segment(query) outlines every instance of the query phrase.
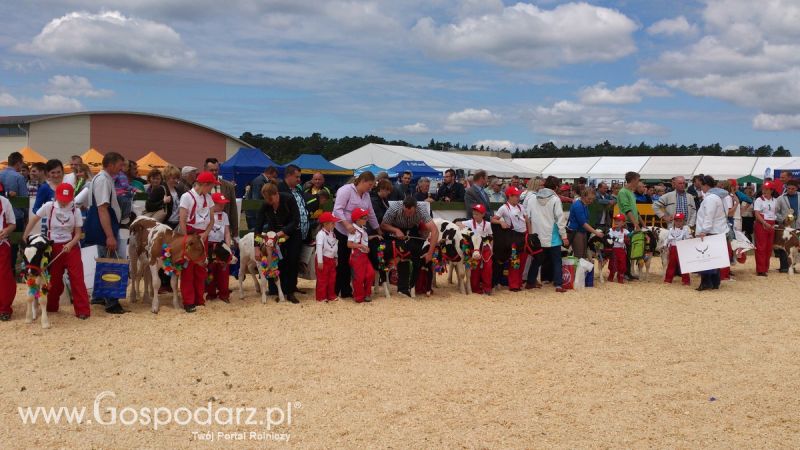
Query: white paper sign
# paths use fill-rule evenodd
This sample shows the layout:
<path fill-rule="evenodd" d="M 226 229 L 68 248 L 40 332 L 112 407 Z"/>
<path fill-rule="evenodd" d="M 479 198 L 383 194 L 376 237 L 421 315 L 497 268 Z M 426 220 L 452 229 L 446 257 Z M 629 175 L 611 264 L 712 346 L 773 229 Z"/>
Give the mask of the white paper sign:
<path fill-rule="evenodd" d="M 730 262 L 725 235 L 720 234 L 718 235 L 707 236 L 702 240 L 699 238 L 691 239 L 677 242 L 677 249 L 679 261 L 682 273 L 694 273 L 709 270 L 718 269 L 730 266 Z"/>
<path fill-rule="evenodd" d="M 92 294 L 96 265 L 96 259 L 98 256 L 98 248 L 97 245 L 81 248 L 81 255 L 83 266 L 84 280 L 88 293 Z"/>

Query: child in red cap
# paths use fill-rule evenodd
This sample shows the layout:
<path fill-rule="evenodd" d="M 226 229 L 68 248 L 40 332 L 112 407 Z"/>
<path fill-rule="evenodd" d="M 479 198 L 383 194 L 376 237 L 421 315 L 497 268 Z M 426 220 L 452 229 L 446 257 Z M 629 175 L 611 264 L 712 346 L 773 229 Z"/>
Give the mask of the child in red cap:
<path fill-rule="evenodd" d="M 492 223 L 499 225 L 510 234 L 510 238 L 504 245 L 510 246 L 494 252 L 510 255 L 508 274 L 508 286 L 511 291 L 516 292 L 522 290 L 522 276 L 528 255 L 524 252 L 525 238 L 527 231 L 527 218 L 519 202 L 521 191 L 513 186 L 506 189 L 505 194 L 508 201 L 497 210 L 496 217 L 492 219 Z M 505 261 L 496 260 L 495 262 L 498 266 L 498 270 Z"/>
<path fill-rule="evenodd" d="M 9 235 L 16 229 L 16 221 L 12 206 L 9 200 L 5 196 L 0 196 L 0 321 L 6 321 L 10 320 L 12 312 L 12 306 L 16 293 L 16 284 L 13 271 L 11 246 L 8 240 Z"/>
<path fill-rule="evenodd" d="M 610 271 L 608 281 L 613 282 L 614 275 L 617 274 L 619 283 L 623 285 L 625 272 L 627 271 L 627 257 L 626 248 L 629 242 L 629 232 L 625 226 L 626 217 L 622 214 L 618 214 L 613 217 L 613 227 L 608 233 L 613 242 L 612 253 L 612 257 L 609 263 L 609 269 Z"/>
<path fill-rule="evenodd" d="M 486 208 L 483 204 L 477 204 L 472 207 L 473 212 L 472 219 L 465 222 L 466 227 L 473 231 L 474 235 L 479 238 L 478 242 L 481 242 L 480 248 L 475 248 L 470 258 L 477 263 L 473 267 L 470 272 L 470 282 L 472 292 L 478 294 L 491 295 L 492 291 L 492 229 L 490 224 L 485 220 Z"/>
<path fill-rule="evenodd" d="M 356 208 L 351 215 L 354 232 L 349 234 L 347 245 L 351 250 L 350 263 L 353 273 L 353 298 L 357 303 L 370 302 L 371 300 L 372 287 L 374 283 L 375 273 L 368 256 L 369 251 L 368 242 L 368 235 L 364 227 L 366 225 L 369 213 L 366 209 Z"/>
<path fill-rule="evenodd" d="M 333 232 L 335 224 L 340 220 L 330 212 L 322 212 L 318 219 L 321 227 L 316 236 L 316 264 L 315 268 L 316 276 L 316 300 L 319 302 L 326 301 L 333 301 L 337 300 L 335 289 L 336 273 L 338 249 L 338 240 Z"/>
<path fill-rule="evenodd" d="M 193 188 L 182 195 L 179 204 L 179 220 L 178 233 L 185 234 L 200 234 L 202 240 L 206 241 L 213 224 L 213 219 L 211 211 L 214 203 L 210 193 L 213 187 L 220 184 L 216 177 L 209 172 L 203 172 L 198 175 Z M 180 288 L 185 311 L 192 314 L 196 309 L 196 305 L 204 305 L 205 282 L 207 275 L 207 267 L 190 260 L 189 265 L 182 271 L 180 281 Z"/>
<path fill-rule="evenodd" d="M 209 259 L 208 270 L 210 280 L 207 284 L 206 288 L 207 300 L 217 299 L 217 294 L 222 302 L 229 303 L 230 293 L 229 287 L 230 271 L 230 265 L 231 258 L 225 261 L 220 261 L 215 259 L 214 253 L 215 248 L 223 243 L 230 248 L 231 244 L 230 225 L 228 215 L 224 210 L 230 200 L 221 193 L 213 193 L 212 198 L 214 205 L 212 209 L 213 223 L 208 235 L 208 255 Z"/>
<path fill-rule="evenodd" d="M 53 241 L 51 260 L 48 269 L 51 279 L 51 285 L 47 295 L 47 312 L 57 312 L 59 308 L 59 300 L 64 288 L 63 277 L 65 270 L 69 277 L 75 315 L 81 319 L 87 319 L 90 315 L 90 309 L 88 292 L 84 282 L 84 274 L 79 243 L 82 232 L 83 220 L 80 210 L 74 206 L 74 189 L 72 185 L 63 183 L 57 186 L 55 193 L 55 200 L 44 203 L 30 220 L 23 235 L 22 239 L 26 241 L 32 230 L 38 226 L 41 219 L 47 218 L 47 238 Z"/>
<path fill-rule="evenodd" d="M 669 250 L 668 260 L 668 264 L 665 275 L 665 283 L 671 284 L 676 272 L 680 271 L 681 275 L 682 285 L 688 286 L 690 283 L 690 277 L 688 273 L 683 273 L 680 268 L 677 251 L 677 242 L 692 238 L 691 230 L 685 224 L 685 215 L 681 213 L 674 214 L 673 224 L 669 231 L 666 244 Z"/>

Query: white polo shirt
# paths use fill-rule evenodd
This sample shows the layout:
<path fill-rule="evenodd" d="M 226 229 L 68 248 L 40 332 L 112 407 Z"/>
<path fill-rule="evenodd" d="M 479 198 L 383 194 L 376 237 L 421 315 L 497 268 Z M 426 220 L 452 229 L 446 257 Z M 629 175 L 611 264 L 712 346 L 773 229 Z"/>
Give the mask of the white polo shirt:
<path fill-rule="evenodd" d="M 527 230 L 526 221 L 523 209 L 521 205 L 512 206 L 507 202 L 498 209 L 496 214 L 506 223 L 510 225 L 512 230 L 521 233 L 525 233 Z"/>
<path fill-rule="evenodd" d="M 48 236 L 54 243 L 61 244 L 72 241 L 74 228 L 83 226 L 83 219 L 79 209 L 72 203 L 63 208 L 56 202 L 50 201 L 42 205 L 35 215 L 43 219 L 47 219 Z"/>
<path fill-rule="evenodd" d="M 225 230 L 228 225 L 229 227 L 229 221 L 227 213 L 223 212 L 214 212 L 213 215 L 214 219 L 214 223 L 209 233 L 208 238 L 209 242 L 215 243 L 219 243 L 225 241 Z"/>
<path fill-rule="evenodd" d="M 492 230 L 491 225 L 488 221 L 484 220 L 477 222 L 473 219 L 463 222 L 467 228 L 473 231 L 474 234 L 482 238 L 485 238 L 492 235 Z"/>
<path fill-rule="evenodd" d="M 0 229 L 4 228 L 10 224 L 16 224 L 16 220 L 14 215 L 13 208 L 9 200 L 5 196 L 0 196 L 0 207 L 2 210 L 2 214 L 0 214 Z M 7 242 L 7 239 L 3 239 L 1 242 Z"/>
<path fill-rule="evenodd" d="M 316 236 L 316 259 L 318 264 L 323 264 L 323 257 L 332 258 L 337 258 L 338 254 L 338 241 L 334 233 L 321 229 Z"/>
<path fill-rule="evenodd" d="M 762 196 L 756 199 L 754 203 L 753 210 L 759 212 L 763 215 L 764 220 L 769 220 L 773 221 L 777 219 L 776 212 L 777 203 L 775 198 L 767 199 Z"/>
<path fill-rule="evenodd" d="M 187 226 L 190 226 L 196 230 L 204 231 L 208 226 L 211 220 L 211 208 L 214 204 L 210 194 L 201 195 L 193 188 L 181 196 L 179 207 L 182 209 L 186 209 L 188 213 L 187 218 Z"/>
<path fill-rule="evenodd" d="M 348 235 L 348 241 L 358 244 L 368 245 L 368 233 L 361 227 L 356 224 L 352 224 L 356 231 L 353 233 Z M 367 253 L 362 250 L 358 250 L 363 253 Z"/>

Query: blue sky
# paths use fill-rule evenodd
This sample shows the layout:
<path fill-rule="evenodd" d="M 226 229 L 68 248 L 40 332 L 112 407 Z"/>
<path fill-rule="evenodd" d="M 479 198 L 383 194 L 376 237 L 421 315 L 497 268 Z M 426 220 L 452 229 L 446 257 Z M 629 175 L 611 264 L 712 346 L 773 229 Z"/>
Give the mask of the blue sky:
<path fill-rule="evenodd" d="M 423 144 L 432 139 L 512 148 L 545 142 L 585 144 L 609 140 L 615 143 L 661 142 L 736 145 L 783 145 L 800 153 L 800 5 L 796 0 L 711 0 L 693 1 L 633 0 L 504 2 L 500 0 L 293 0 L 108 0 L 35 0 L 0 4 L 5 26 L 0 31 L 0 115 L 86 110 L 133 110 L 173 115 L 203 123 L 235 135 L 248 131 L 270 135 L 306 135 L 316 131 L 331 137 L 372 134 Z"/>

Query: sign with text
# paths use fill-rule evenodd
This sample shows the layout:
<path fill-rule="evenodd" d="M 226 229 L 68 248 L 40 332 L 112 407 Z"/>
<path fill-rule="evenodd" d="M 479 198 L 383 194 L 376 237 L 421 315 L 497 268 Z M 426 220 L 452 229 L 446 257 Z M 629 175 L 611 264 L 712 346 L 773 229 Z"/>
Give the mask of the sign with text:
<path fill-rule="evenodd" d="M 709 270 L 718 269 L 730 266 L 730 262 L 725 235 L 721 234 L 717 235 L 707 236 L 703 239 L 697 238 L 677 242 L 677 249 L 679 261 L 682 273 L 694 273 Z"/>

